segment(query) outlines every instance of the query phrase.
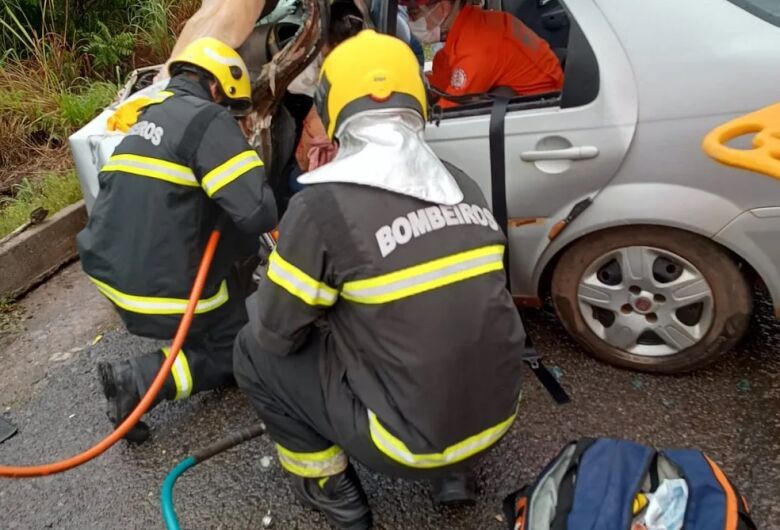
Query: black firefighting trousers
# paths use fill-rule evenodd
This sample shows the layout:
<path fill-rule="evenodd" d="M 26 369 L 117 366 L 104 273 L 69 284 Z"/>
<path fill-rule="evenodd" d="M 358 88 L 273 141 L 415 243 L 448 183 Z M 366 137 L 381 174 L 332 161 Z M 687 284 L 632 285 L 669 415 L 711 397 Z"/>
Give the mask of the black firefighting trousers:
<path fill-rule="evenodd" d="M 226 313 L 227 317 L 205 331 L 189 334 L 182 349 L 178 355 L 162 391 L 161 399 L 183 399 L 198 392 L 236 384 L 233 375 L 233 342 L 238 332 L 247 320 L 243 303 L 236 303 L 233 312 Z M 168 347 L 139 356 L 133 360 L 136 381 L 140 395 L 144 394 L 156 376 L 168 353 Z"/>
<path fill-rule="evenodd" d="M 164 399 L 183 399 L 195 393 L 220 387 L 236 385 L 233 373 L 233 345 L 236 335 L 248 320 L 245 304 L 246 295 L 252 288 L 250 281 L 252 267 L 256 265 L 256 260 L 252 259 L 245 264 L 237 265 L 228 280 L 229 301 L 209 316 L 208 325 L 198 325 L 198 315 L 195 315 L 192 328 L 184 344 L 158 397 L 158 402 Z M 168 351 L 167 347 L 133 358 L 132 363 L 139 395 L 143 396 L 159 371 Z M 175 327 L 171 326 L 170 334 L 171 340 L 176 332 Z"/>
<path fill-rule="evenodd" d="M 320 358 L 324 353 L 322 332 L 313 330 L 302 349 L 286 356 L 280 356 L 260 350 L 247 325 L 236 337 L 234 357 L 234 373 L 239 386 L 248 396 L 253 406 L 266 426 L 268 434 L 277 444 L 279 460 L 284 469 L 299 476 L 316 477 L 330 476 L 343 470 L 349 456 L 375 471 L 386 475 L 414 480 L 431 479 L 466 469 L 473 464 L 473 458 L 454 465 L 436 469 L 422 469 L 405 466 L 392 460 L 377 449 L 370 437 L 367 409 L 352 393 L 345 378 L 324 378 L 320 369 Z"/>

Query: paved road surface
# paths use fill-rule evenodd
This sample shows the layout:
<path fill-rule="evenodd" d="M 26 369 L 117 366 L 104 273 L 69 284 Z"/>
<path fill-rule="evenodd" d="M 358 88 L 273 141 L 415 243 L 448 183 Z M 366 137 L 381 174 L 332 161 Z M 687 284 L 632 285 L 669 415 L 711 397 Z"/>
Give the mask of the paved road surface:
<path fill-rule="evenodd" d="M 617 370 L 588 358 L 566 335 L 550 311 L 528 313 L 528 325 L 548 364 L 559 367 L 574 403 L 556 407 L 528 372 L 523 409 L 508 437 L 479 467 L 481 497 L 474 509 L 433 509 L 426 484 L 377 477 L 359 468 L 379 529 L 421 529 L 474 530 L 505 528 L 498 520 L 501 494 L 530 480 L 565 442 L 583 436 L 605 435 L 627 437 L 664 446 L 699 446 L 720 462 L 752 502 L 760 527 L 780 529 L 780 328 L 764 303 L 747 339 L 727 358 L 710 369 L 685 377 L 654 377 Z M 133 338 L 119 330 L 109 331 L 98 344 L 80 350 L 100 328 L 115 322 L 101 299 L 92 297 L 76 266 L 51 282 L 53 291 L 37 302 L 36 311 L 46 311 L 46 299 L 62 307 L 61 320 L 49 313 L 42 332 L 30 339 L 30 330 L 9 345 L 0 343 L 3 368 L 0 412 L 19 426 L 21 432 L 0 446 L 0 463 L 32 463 L 72 455 L 109 431 L 94 370 L 96 360 L 112 359 L 154 346 L 151 342 Z M 189 452 L 256 420 L 245 399 L 237 390 L 205 393 L 186 402 L 162 405 L 148 417 L 155 431 L 149 443 L 134 449 L 123 442 L 96 461 L 64 475 L 22 481 L 0 480 L 0 529 L 133 529 L 162 528 L 158 502 L 159 487 L 167 471 Z M 326 529 L 323 517 L 296 504 L 267 439 L 259 439 L 209 461 L 188 472 L 177 485 L 176 502 L 183 527 L 197 529 L 260 529 L 263 517 L 270 514 L 273 529 Z M 76 349 L 52 352 L 48 343 L 57 343 L 58 321 L 75 330 Z M 64 275 L 70 288 L 56 289 Z M 38 375 L 25 378 L 28 367 Z M 266 468 L 262 457 L 272 457 Z"/>

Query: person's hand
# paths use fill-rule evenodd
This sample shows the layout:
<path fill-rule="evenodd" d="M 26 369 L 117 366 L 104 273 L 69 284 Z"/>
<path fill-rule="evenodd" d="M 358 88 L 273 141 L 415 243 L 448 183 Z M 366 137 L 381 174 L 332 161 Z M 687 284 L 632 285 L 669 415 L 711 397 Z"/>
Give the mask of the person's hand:
<path fill-rule="evenodd" d="M 261 20 L 261 24 L 273 24 L 294 13 L 297 9 L 298 0 L 280 0 L 272 12 Z"/>

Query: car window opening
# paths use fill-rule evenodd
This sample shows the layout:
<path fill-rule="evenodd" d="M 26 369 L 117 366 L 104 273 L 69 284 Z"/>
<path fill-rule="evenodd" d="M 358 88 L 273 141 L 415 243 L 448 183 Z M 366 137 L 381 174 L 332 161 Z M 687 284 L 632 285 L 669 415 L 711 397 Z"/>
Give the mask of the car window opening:
<path fill-rule="evenodd" d="M 512 98 L 507 111 L 512 112 L 550 107 L 572 107 L 584 105 L 593 101 L 598 93 L 598 66 L 594 53 L 581 29 L 560 0 L 543 1 L 535 0 L 500 0 L 500 10 L 514 16 L 548 44 L 560 63 L 563 70 L 563 87 L 561 91 L 551 91 L 529 95 L 519 95 Z M 443 109 L 436 106 L 431 117 L 431 121 L 488 114 L 497 93 L 506 94 L 507 87 L 495 87 L 485 93 L 468 94 L 454 97 L 432 87 L 432 95 L 455 102 L 459 105 Z"/>

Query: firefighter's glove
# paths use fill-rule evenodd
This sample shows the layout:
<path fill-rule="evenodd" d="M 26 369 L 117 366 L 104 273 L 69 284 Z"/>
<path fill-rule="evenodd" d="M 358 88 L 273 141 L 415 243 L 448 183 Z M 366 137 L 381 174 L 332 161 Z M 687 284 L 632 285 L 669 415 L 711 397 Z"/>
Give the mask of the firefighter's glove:
<path fill-rule="evenodd" d="M 261 237 L 258 253 L 258 260 L 259 262 L 252 275 L 253 281 L 258 284 L 266 278 L 270 256 L 274 248 L 265 237 Z"/>

